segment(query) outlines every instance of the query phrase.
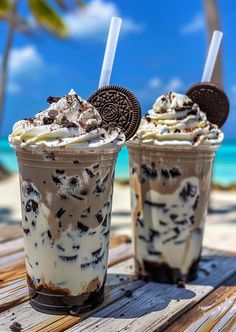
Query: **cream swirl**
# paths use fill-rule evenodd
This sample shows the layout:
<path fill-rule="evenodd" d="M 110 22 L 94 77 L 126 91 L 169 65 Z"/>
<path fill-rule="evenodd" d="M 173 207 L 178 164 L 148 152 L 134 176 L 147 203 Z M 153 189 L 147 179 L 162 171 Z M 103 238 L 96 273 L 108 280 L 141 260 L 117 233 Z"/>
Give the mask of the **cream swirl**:
<path fill-rule="evenodd" d="M 205 113 L 200 110 L 198 104 L 192 102 L 192 101 L 188 96 L 171 92 L 170 92 L 165 95 L 160 96 L 156 101 L 153 107 L 142 120 L 139 128 L 133 140 L 139 140 L 145 143 L 161 144 L 192 145 L 197 146 L 201 144 L 219 144 L 223 139 L 223 134 L 217 125 L 212 124 L 208 121 Z"/>
<path fill-rule="evenodd" d="M 125 134 L 118 128 L 113 128 L 103 125 L 101 117 L 95 107 L 80 97 L 72 89 L 65 97 L 59 98 L 43 111 L 36 114 L 34 118 L 30 118 L 16 122 L 13 128 L 12 133 L 9 137 L 9 142 L 14 146 L 19 146 L 23 147 L 28 146 L 41 146 L 53 148 L 62 147 L 76 148 L 81 149 L 85 148 L 108 147 L 124 144 L 125 138 Z"/>

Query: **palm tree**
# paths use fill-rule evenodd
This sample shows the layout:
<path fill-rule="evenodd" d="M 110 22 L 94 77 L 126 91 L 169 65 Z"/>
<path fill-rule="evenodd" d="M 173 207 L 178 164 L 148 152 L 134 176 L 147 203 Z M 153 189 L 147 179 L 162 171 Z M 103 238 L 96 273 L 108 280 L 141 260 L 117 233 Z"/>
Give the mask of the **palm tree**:
<path fill-rule="evenodd" d="M 0 128 L 4 109 L 6 89 L 8 64 L 10 52 L 13 44 L 14 34 L 17 31 L 28 34 L 32 31 L 32 26 L 28 20 L 20 15 L 18 11 L 19 0 L 0 0 L 0 20 L 4 20 L 8 24 L 8 28 L 4 50 L 0 70 Z M 38 25 L 42 27 L 47 31 L 58 37 L 64 38 L 68 36 L 68 30 L 61 17 L 53 7 L 49 3 L 47 0 L 28 0 L 27 3 L 32 14 Z M 83 7 L 84 3 L 79 0 L 71 0 L 72 4 L 64 0 L 55 0 L 55 4 L 60 8 L 64 10 L 70 10 L 75 8 L 78 6 Z"/>
<path fill-rule="evenodd" d="M 218 5 L 217 0 L 204 0 L 204 4 L 206 21 L 207 25 L 208 33 L 208 41 L 210 42 L 214 30 L 220 30 L 220 21 L 219 16 Z M 221 65 L 222 59 L 221 60 L 222 55 L 222 51 L 220 49 L 217 59 L 212 79 L 212 81 L 221 84 L 222 82 L 222 63 Z"/>

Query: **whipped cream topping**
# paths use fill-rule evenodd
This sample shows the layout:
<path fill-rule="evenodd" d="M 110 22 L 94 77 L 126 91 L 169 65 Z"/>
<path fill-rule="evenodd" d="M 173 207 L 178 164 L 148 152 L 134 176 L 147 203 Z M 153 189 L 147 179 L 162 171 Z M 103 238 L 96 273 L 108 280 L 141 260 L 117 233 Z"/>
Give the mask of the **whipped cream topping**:
<path fill-rule="evenodd" d="M 217 125 L 212 124 L 208 121 L 205 113 L 201 111 L 199 106 L 191 100 L 188 96 L 171 92 L 159 97 L 156 101 L 153 107 L 143 119 L 137 132 L 133 139 L 141 141 L 145 143 L 150 143 L 162 145 L 166 144 L 189 145 L 197 146 L 201 144 L 218 144 L 222 142 L 223 138 L 223 134 Z"/>
<path fill-rule="evenodd" d="M 53 148 L 62 147 L 76 148 L 81 149 L 85 148 L 108 147 L 122 145 L 125 141 L 125 134 L 118 128 L 103 125 L 101 116 L 96 109 L 88 102 L 77 95 L 73 89 L 64 97 L 58 98 L 46 109 L 36 114 L 34 118 L 30 118 L 16 122 L 13 128 L 12 133 L 9 137 L 9 142 L 14 146 L 41 146 Z"/>

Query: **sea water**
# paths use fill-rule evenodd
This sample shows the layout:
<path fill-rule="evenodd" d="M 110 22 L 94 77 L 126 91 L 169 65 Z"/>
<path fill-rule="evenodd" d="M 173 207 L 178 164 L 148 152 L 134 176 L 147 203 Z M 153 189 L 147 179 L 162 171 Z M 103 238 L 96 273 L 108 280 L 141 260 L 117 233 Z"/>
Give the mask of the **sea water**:
<path fill-rule="evenodd" d="M 213 182 L 224 185 L 228 185 L 236 182 L 236 140 L 225 140 L 222 145 L 217 151 L 217 152 L 214 164 L 213 177 Z M 16 159 L 15 154 L 12 148 L 10 147 L 6 138 L 0 138 L 0 162 L 8 171 L 13 172 L 17 172 L 18 168 Z M 118 157 L 116 168 L 116 173 L 115 178 L 119 180 L 128 180 L 129 176 L 128 161 L 128 153 L 126 148 L 123 148 Z"/>

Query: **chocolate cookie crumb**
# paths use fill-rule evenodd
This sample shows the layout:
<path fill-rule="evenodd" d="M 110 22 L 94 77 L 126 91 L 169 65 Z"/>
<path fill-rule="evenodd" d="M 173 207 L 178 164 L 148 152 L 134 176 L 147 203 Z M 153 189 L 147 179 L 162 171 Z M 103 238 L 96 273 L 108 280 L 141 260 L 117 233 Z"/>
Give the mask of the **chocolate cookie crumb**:
<path fill-rule="evenodd" d="M 53 118 L 54 118 L 58 115 L 58 111 L 56 110 L 50 110 L 48 113 L 49 116 Z"/>
<path fill-rule="evenodd" d="M 21 332 L 22 331 L 22 327 L 20 323 L 16 322 L 13 323 L 13 324 L 9 326 L 10 330 L 14 332 Z"/>
<path fill-rule="evenodd" d="M 60 218 L 65 212 L 66 211 L 62 208 L 61 208 L 57 211 L 56 216 L 56 218 Z"/>
<path fill-rule="evenodd" d="M 24 228 L 23 227 L 23 231 L 27 236 L 30 232 L 30 229 L 26 228 L 28 229 Z"/>
<path fill-rule="evenodd" d="M 70 315 L 73 316 L 78 316 L 80 312 L 80 309 L 77 307 L 72 307 L 70 310 Z"/>
<path fill-rule="evenodd" d="M 182 280 L 178 280 L 177 285 L 178 288 L 185 288 L 186 286 L 184 281 Z"/>
<path fill-rule="evenodd" d="M 43 117 L 43 124 L 48 125 L 52 124 L 54 122 L 54 118 L 50 117 Z"/>
<path fill-rule="evenodd" d="M 126 290 L 124 294 L 124 296 L 128 297 L 129 298 L 133 296 L 133 292 L 130 290 Z"/>
<path fill-rule="evenodd" d="M 87 232 L 89 229 L 89 227 L 79 222 L 77 222 L 77 228 L 83 233 Z"/>
<path fill-rule="evenodd" d="M 85 168 L 86 173 L 90 176 L 88 177 L 92 177 L 90 178 L 94 177 L 94 173 L 88 168 Z"/>
<path fill-rule="evenodd" d="M 61 180 L 56 176 L 53 176 L 52 174 L 52 178 L 53 182 L 57 185 L 60 184 L 62 184 Z"/>
<path fill-rule="evenodd" d="M 56 97 L 50 96 L 47 98 L 47 102 L 50 104 L 54 103 L 59 101 L 62 97 Z"/>
<path fill-rule="evenodd" d="M 57 169 L 56 168 L 56 173 L 59 174 L 64 174 L 65 172 L 65 170 Z"/>
<path fill-rule="evenodd" d="M 31 199 L 29 200 L 28 200 L 26 204 L 25 209 L 27 213 L 32 211 L 36 213 L 37 215 L 39 211 L 38 208 L 38 203 L 32 199 Z"/>

